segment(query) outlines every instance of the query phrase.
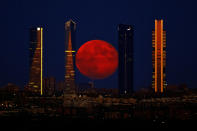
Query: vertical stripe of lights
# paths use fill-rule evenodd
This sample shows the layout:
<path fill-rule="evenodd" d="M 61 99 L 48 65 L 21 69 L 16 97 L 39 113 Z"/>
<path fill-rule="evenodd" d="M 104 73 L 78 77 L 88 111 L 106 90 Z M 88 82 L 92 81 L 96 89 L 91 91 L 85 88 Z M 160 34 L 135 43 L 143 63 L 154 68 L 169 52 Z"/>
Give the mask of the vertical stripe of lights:
<path fill-rule="evenodd" d="M 41 88 L 41 96 L 43 93 L 43 29 L 42 26 L 40 31 L 41 31 L 40 35 L 41 33 L 41 86 L 40 84 Z"/>
<path fill-rule="evenodd" d="M 158 34 L 157 25 L 157 20 L 155 20 L 155 92 L 157 92 L 157 42 L 158 44 L 157 39 L 157 32 Z"/>
<path fill-rule="evenodd" d="M 161 20 L 161 26 L 160 24 L 161 28 L 161 94 L 163 91 L 163 20 Z"/>

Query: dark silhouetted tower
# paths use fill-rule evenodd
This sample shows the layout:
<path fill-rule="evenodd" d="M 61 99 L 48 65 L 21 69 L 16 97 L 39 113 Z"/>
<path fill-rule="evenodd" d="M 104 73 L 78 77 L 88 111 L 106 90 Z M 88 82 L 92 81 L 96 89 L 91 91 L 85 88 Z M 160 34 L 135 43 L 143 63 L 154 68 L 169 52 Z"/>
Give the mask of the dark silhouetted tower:
<path fill-rule="evenodd" d="M 76 53 L 75 46 L 75 35 L 76 27 L 76 23 L 71 20 L 70 20 L 65 23 L 66 36 L 65 49 L 65 91 L 63 92 L 67 93 L 71 93 L 71 94 L 76 92 L 75 85 L 75 51 Z"/>
<path fill-rule="evenodd" d="M 153 77 L 152 83 L 152 87 L 156 93 L 163 93 L 166 89 L 166 75 L 165 71 L 166 65 L 166 31 L 163 30 L 163 20 L 155 20 L 155 29 L 156 30 L 152 31 L 152 45 L 153 49 L 152 54 L 152 60 L 153 70 L 152 79 Z"/>
<path fill-rule="evenodd" d="M 42 95 L 43 91 L 42 87 L 43 85 L 42 80 L 43 82 L 43 66 L 42 68 L 43 60 L 43 29 L 42 27 L 38 27 L 36 28 L 31 28 L 30 31 L 30 37 L 29 58 L 29 68 L 30 66 L 29 73 L 29 81 L 28 85 L 27 90 L 33 93 L 38 94 L 38 93 Z"/>
<path fill-rule="evenodd" d="M 118 27 L 118 34 L 119 52 L 119 70 L 118 74 L 119 78 L 119 94 L 122 95 L 131 95 L 133 91 L 133 27 L 130 25 L 126 25 L 120 24 Z"/>

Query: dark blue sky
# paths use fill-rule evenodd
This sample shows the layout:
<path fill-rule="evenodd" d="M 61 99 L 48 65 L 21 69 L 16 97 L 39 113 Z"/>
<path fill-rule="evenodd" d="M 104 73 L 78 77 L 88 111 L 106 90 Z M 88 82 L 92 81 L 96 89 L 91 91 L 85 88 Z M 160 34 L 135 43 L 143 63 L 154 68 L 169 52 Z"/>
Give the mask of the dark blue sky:
<path fill-rule="evenodd" d="M 22 86 L 28 81 L 28 66 L 29 28 L 35 26 L 43 26 L 44 30 L 44 76 L 54 76 L 58 80 L 64 80 L 64 46 L 65 48 L 64 24 L 67 20 L 72 19 L 77 22 L 77 50 L 84 42 L 94 39 L 100 39 L 109 42 L 117 48 L 117 35 L 117 25 L 121 23 L 126 24 L 134 25 L 134 88 L 137 89 L 151 85 L 152 65 L 151 53 L 152 49 L 152 41 L 151 34 L 154 27 L 154 19 L 159 18 L 164 19 L 164 27 L 167 32 L 167 80 L 168 84 L 177 84 L 186 83 L 189 87 L 193 88 L 197 87 L 196 79 L 197 67 L 196 53 L 197 47 L 196 39 L 197 31 L 197 7 L 195 0 L 189 0 L 185 1 L 179 0 L 119 0 L 118 1 L 112 0 L 37 0 L 5 0 L 0 2 L 0 23 L 1 27 L 0 34 L 0 86 L 1 86 L 9 82 Z M 112 76 L 103 80 L 99 80 L 95 81 L 96 87 L 112 87 L 117 88 L 117 72 Z M 90 80 L 77 72 L 78 82 L 86 82 Z"/>

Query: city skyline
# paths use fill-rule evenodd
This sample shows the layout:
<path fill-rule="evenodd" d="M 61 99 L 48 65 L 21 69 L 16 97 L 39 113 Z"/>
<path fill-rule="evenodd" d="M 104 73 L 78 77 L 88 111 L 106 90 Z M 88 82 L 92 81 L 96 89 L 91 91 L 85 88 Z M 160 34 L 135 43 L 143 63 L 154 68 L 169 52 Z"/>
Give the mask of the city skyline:
<path fill-rule="evenodd" d="M 0 8 L 1 25 L 0 38 L 0 119 L 2 124 L 2 128 L 9 130 L 34 130 L 38 129 L 45 130 L 73 129 L 77 128 L 81 129 L 86 128 L 91 129 L 96 128 L 100 130 L 112 129 L 157 128 L 165 128 L 172 127 L 181 128 L 183 127 L 195 129 L 197 116 L 197 86 L 196 79 L 197 69 L 196 52 L 197 46 L 196 41 L 197 19 L 196 15 L 197 9 L 197 1 L 191 0 L 186 1 L 182 0 L 167 0 L 163 1 L 153 0 L 115 0 L 111 1 L 101 0 L 64 0 L 60 1 L 44 0 L 14 0 L 12 1 L 0 1 Z"/>
<path fill-rule="evenodd" d="M 151 35 L 154 25 L 153 23 L 155 18 L 161 18 L 165 20 L 165 29 L 168 30 L 167 35 L 168 46 L 166 50 L 168 54 L 166 71 L 168 84 L 177 84 L 186 83 L 190 87 L 196 88 L 194 73 L 196 73 L 196 62 L 192 60 L 191 56 L 195 56 L 195 45 L 193 43 L 194 39 L 192 30 L 196 28 L 193 15 L 193 10 L 194 10 L 192 2 L 180 2 L 177 5 L 176 1 L 170 2 L 168 1 L 161 3 L 153 1 L 149 2 L 144 1 L 143 7 L 148 12 L 140 11 L 137 7 L 141 6 L 140 2 L 133 2 L 128 1 L 120 2 L 114 2 L 111 7 L 109 2 L 104 3 L 102 2 L 95 2 L 103 8 L 102 12 L 92 9 L 92 13 L 88 13 L 90 9 L 94 8 L 88 6 L 94 4 L 89 1 L 82 4 L 87 8 L 82 8 L 82 6 L 72 12 L 68 11 L 70 7 L 64 9 L 64 2 L 59 2 L 54 7 L 50 1 L 45 7 L 42 2 L 37 6 L 38 10 L 34 13 L 30 13 L 32 12 L 37 2 L 26 2 L 22 1 L 21 3 L 14 3 L 10 4 L 5 2 L 1 5 L 6 5 L 0 9 L 7 10 L 7 16 L 12 16 L 14 17 L 5 17 L 5 19 L 1 21 L 3 26 L 1 30 L 5 30 L 5 33 L 1 34 L 2 38 L 2 43 L 5 43 L 1 51 L 1 58 L 3 61 L 1 67 L 1 75 L 2 73 L 0 84 L 2 86 L 9 82 L 22 86 L 27 83 L 28 75 L 28 61 L 27 57 L 28 39 L 28 29 L 32 26 L 43 26 L 44 30 L 44 56 L 45 61 L 44 66 L 44 76 L 53 76 L 60 80 L 64 80 L 64 69 L 63 62 L 64 56 L 62 51 L 64 48 L 64 22 L 72 18 L 78 25 L 76 48 L 77 49 L 85 42 L 92 39 L 100 39 L 105 40 L 112 44 L 117 48 L 117 25 L 121 23 L 134 25 L 134 55 L 136 58 L 134 64 L 134 89 L 138 89 L 141 87 L 151 86 L 152 77 L 152 71 L 151 69 L 152 65 L 151 61 L 152 57 L 151 52 L 152 50 Z M 118 81 L 117 72 L 112 76 L 104 80 L 95 81 L 96 87 L 117 87 L 112 81 Z M 88 81 L 90 80 L 84 77 L 76 81 Z M 48 9 L 52 8 L 56 9 L 57 6 L 59 8 L 52 13 Z M 18 18 L 12 25 L 11 22 L 17 15 Z M 131 14 L 127 12 L 138 12 L 137 15 Z M 5 7 L 9 7 L 13 7 L 12 10 L 5 9 Z M 131 4 L 137 6 L 133 8 L 129 8 Z M 174 10 L 173 6 L 177 6 L 176 10 Z M 99 14 L 108 11 L 101 16 Z M 114 7 L 121 7 L 119 8 L 114 10 Z M 116 17 L 118 12 L 121 14 Z M 12 35 L 12 39 L 8 38 Z M 14 66 L 10 64 L 14 62 Z M 97 14 L 96 17 L 92 14 Z M 14 60 L 11 62 L 11 57 Z M 43 12 L 40 10 L 44 8 Z M 15 15 L 15 16 L 11 13 L 12 11 Z M 69 4 L 72 5 L 73 1 Z M 188 7 L 192 7 L 189 10 Z M 17 10 L 14 13 L 13 10 Z M 78 12 L 84 12 L 81 14 Z M 109 20 L 108 16 L 111 16 Z M 20 12 L 25 12 L 21 14 Z"/>
<path fill-rule="evenodd" d="M 118 79 L 118 83 L 119 95 L 132 95 L 133 91 L 133 63 L 134 59 L 133 54 L 133 42 L 134 30 L 131 25 L 127 25 L 119 24 L 118 27 L 118 42 L 119 46 L 118 50 L 119 54 Z M 152 87 L 157 94 L 157 92 L 161 93 L 165 92 L 167 86 L 165 69 L 166 67 L 166 32 L 163 28 L 163 19 L 159 20 L 155 19 L 155 30 L 152 31 L 152 45 L 153 49 L 152 54 L 152 58 L 153 72 L 152 79 L 153 77 L 152 83 Z M 43 52 L 42 54 L 43 46 L 43 28 L 39 27 L 30 29 L 30 49 L 29 47 L 30 55 L 30 63 L 29 81 L 26 89 L 37 94 L 40 88 L 40 95 L 43 95 L 43 75 L 42 77 L 43 69 L 42 65 L 43 61 Z M 71 19 L 65 22 L 66 39 L 65 37 L 65 81 L 64 79 L 65 86 L 63 90 L 65 94 L 72 93 L 76 93 L 77 89 L 76 88 L 78 84 L 75 81 L 76 77 L 75 74 L 76 70 L 75 66 L 75 57 L 76 51 L 75 46 L 75 41 L 76 23 Z M 49 85 L 50 88 L 50 84 Z"/>
<path fill-rule="evenodd" d="M 68 56 L 71 56 L 70 52 L 71 54 L 72 52 L 72 59 L 70 64 L 73 63 L 72 66 L 72 67 L 76 72 L 75 57 L 76 47 L 75 42 L 76 40 L 75 39 L 76 23 L 71 19 L 65 22 L 65 24 L 66 37 L 65 38 L 65 59 L 67 62 Z M 37 47 L 35 48 L 36 52 L 41 54 L 39 59 L 42 61 L 40 61 L 42 64 L 43 60 L 42 56 L 43 57 L 42 53 L 43 47 L 43 28 L 41 27 L 37 27 L 35 28 L 31 28 L 30 31 L 30 43 L 34 43 L 38 43 Z M 125 32 L 131 31 L 131 38 L 128 37 L 127 39 L 131 39 L 131 41 L 128 41 L 132 43 L 130 47 L 131 49 L 128 53 L 130 54 L 129 59 L 133 59 L 131 54 L 133 54 L 133 46 L 132 48 L 133 42 L 132 42 L 134 30 L 132 26 L 130 25 L 119 24 L 118 26 L 119 38 L 119 42 L 120 44 L 121 38 L 121 29 L 123 34 L 125 29 Z M 163 30 L 163 20 L 157 20 L 157 19 L 153 22 L 155 22 L 155 29 L 158 28 L 157 30 Z M 36 73 L 32 71 L 31 70 L 31 61 L 30 64 L 30 75 L 28 84 L 23 84 L 26 89 L 26 85 L 29 85 L 27 86 L 31 87 L 31 72 Z M 126 90 L 129 91 L 131 93 L 133 90 L 133 77 L 132 75 L 132 80 L 127 82 L 131 82 L 131 91 L 129 88 L 123 91 L 122 90 L 122 95 Z M 43 76 L 43 77 L 38 79 L 40 79 L 40 94 L 42 95 L 43 90 L 42 80 L 45 77 Z M 66 70 L 65 74 L 65 80 L 63 80 L 67 83 L 68 81 L 66 78 L 68 75 L 68 73 L 66 67 L 67 66 L 65 63 L 65 70 Z M 155 92 L 157 92 L 158 88 L 162 88 L 160 89 L 161 91 L 159 92 L 163 92 L 164 87 L 151 87 L 155 89 Z M 40 74 L 38 75 L 42 76 L 43 68 L 41 63 L 40 65 Z M 37 32 L 36 34 L 38 34 L 37 37 L 32 37 L 31 37 L 33 32 L 34 33 Z M 164 32 L 165 35 L 162 36 L 165 37 L 165 40 L 164 40 L 166 43 L 166 32 L 167 31 L 160 31 L 163 33 Z M 75 81 L 76 78 L 75 73 L 71 76 L 75 76 L 73 78 L 75 85 L 76 84 Z M 152 34 L 152 38 L 156 37 L 155 36 L 155 31 L 153 31 Z M 165 80 L 163 85 L 165 86 L 166 89 L 167 83 Z M 31 48 L 33 48 L 33 45 L 31 44 L 29 49 L 31 53 Z M 120 81 L 116 83 L 118 84 L 119 82 L 119 89 L 121 92 L 120 85 Z M 151 77 L 153 77 L 153 83 L 154 81 L 155 75 Z M 133 66 L 133 63 L 130 63 L 130 66 Z M 158 32 L 157 35 L 161 34 L 161 33 Z M 152 44 L 155 45 L 154 42 L 155 42 L 154 40 Z M 127 43 L 125 38 L 125 42 L 122 43 Z M 119 44 L 119 50 L 121 46 Z M 87 81 L 89 82 L 93 81 L 91 80 Z M 67 84 L 64 86 L 67 87 Z M 155 86 L 155 84 L 151 85 L 154 86 Z M 39 50 L 41 51 L 38 52 L 38 49 Z M 30 59 L 32 59 L 31 57 L 30 55 Z M 165 64 L 166 66 L 166 62 L 164 62 Z M 153 65 L 153 69 L 155 68 Z M 69 72 L 73 72 L 72 70 Z M 50 76 L 48 77 L 52 77 L 54 76 Z M 35 90 L 35 92 L 39 92 L 37 91 Z M 70 35 L 73 34 L 74 36 Z M 165 46 L 167 45 L 165 44 L 164 44 Z M 131 72 L 130 72 L 130 73 L 134 74 Z M 35 39 L 37 40 L 32 40 Z M 160 44 L 160 39 L 159 42 Z"/>

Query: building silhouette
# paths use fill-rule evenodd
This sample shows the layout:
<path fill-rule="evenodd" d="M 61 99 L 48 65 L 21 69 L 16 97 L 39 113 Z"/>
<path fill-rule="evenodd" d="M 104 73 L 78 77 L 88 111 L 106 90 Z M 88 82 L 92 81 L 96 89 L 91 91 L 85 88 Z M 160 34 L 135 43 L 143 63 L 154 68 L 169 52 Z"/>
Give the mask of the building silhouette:
<path fill-rule="evenodd" d="M 118 37 L 119 55 L 119 66 L 118 70 L 119 82 L 119 94 L 122 95 L 131 95 L 133 91 L 133 27 L 130 25 L 126 25 L 120 24 L 118 27 Z"/>
<path fill-rule="evenodd" d="M 54 77 L 46 77 L 48 78 L 44 78 L 43 81 L 43 95 L 48 96 L 53 96 L 55 92 L 56 85 L 56 81 Z"/>
<path fill-rule="evenodd" d="M 152 79 L 152 87 L 156 93 L 163 93 L 166 89 L 166 75 L 165 71 L 166 67 L 166 31 L 163 30 L 163 20 L 155 20 L 155 29 L 156 30 L 152 31 L 152 45 L 153 49 L 152 54 L 152 64 L 153 68 Z"/>
<path fill-rule="evenodd" d="M 41 27 L 37 27 L 35 28 L 31 28 L 30 31 L 30 37 L 29 54 L 29 80 L 28 84 L 26 88 L 26 90 L 32 93 L 39 94 L 41 94 L 42 96 L 43 91 L 42 86 L 43 88 L 43 82 L 42 84 L 43 78 L 43 44 L 43 28 Z"/>
<path fill-rule="evenodd" d="M 65 47 L 65 88 L 64 92 L 67 93 L 71 93 L 71 94 L 76 92 L 75 79 L 75 56 L 76 48 L 75 37 L 76 27 L 76 23 L 74 21 L 70 20 L 65 23 L 66 38 Z"/>

